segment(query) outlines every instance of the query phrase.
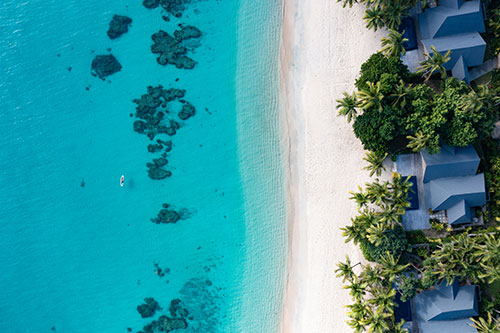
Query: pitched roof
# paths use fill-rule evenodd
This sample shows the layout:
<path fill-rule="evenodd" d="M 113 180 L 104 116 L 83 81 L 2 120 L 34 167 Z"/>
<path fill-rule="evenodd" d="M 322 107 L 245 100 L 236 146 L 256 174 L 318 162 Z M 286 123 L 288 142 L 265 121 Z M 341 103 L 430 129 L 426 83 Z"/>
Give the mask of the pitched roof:
<path fill-rule="evenodd" d="M 480 159 L 475 150 L 472 146 L 462 148 L 450 147 L 444 144 L 439 154 L 430 154 L 426 151 L 422 151 L 421 154 L 424 170 L 424 176 L 423 181 L 427 182 L 433 179 L 445 177 L 450 177 L 474 175 L 476 174 Z"/>
<path fill-rule="evenodd" d="M 452 51 L 450 59 L 444 66 L 447 70 L 452 70 L 455 77 L 468 81 L 468 67 L 477 66 L 483 63 L 486 46 L 485 42 L 479 34 L 485 32 L 485 27 L 481 4 L 480 0 L 465 1 L 461 0 L 441 0 L 438 7 L 430 8 L 418 15 L 419 26 L 420 28 L 422 43 L 428 53 L 432 54 L 430 46 L 435 46 L 437 51 L 443 54 L 449 50 Z"/>
<path fill-rule="evenodd" d="M 463 319 L 478 315 L 478 308 L 476 292 L 476 287 L 472 285 L 460 286 L 440 286 L 433 290 L 427 290 L 415 296 L 415 307 L 417 319 L 420 327 L 420 322 L 448 321 L 452 320 Z"/>
<path fill-rule="evenodd" d="M 449 1 L 442 1 L 440 6 L 428 9 L 424 12 L 418 15 L 422 37 L 422 39 L 428 39 L 473 32 L 485 32 L 485 28 L 483 20 L 481 5 L 479 0 L 467 1 L 447 0 Z"/>
<path fill-rule="evenodd" d="M 486 196 L 485 189 L 484 174 L 478 174 L 473 176 L 456 177 L 438 178 L 424 184 L 425 197 L 427 206 L 434 211 L 447 210 L 453 208 L 455 209 L 454 214 L 458 214 L 460 211 L 460 206 L 454 207 L 462 201 L 466 201 L 469 207 L 483 206 L 486 202 Z M 458 219 L 464 215 L 458 216 L 456 215 Z"/>

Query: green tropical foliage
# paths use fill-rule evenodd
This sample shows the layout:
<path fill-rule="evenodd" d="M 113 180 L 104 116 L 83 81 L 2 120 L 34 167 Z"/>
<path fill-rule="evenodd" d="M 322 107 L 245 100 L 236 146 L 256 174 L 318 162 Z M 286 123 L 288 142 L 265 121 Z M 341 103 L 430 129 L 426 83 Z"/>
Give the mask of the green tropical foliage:
<path fill-rule="evenodd" d="M 361 1 L 366 7 L 364 18 L 367 24 L 367 28 L 376 31 L 381 28 L 385 27 L 391 30 L 397 30 L 401 23 L 402 18 L 408 15 L 410 9 L 416 4 L 416 0 L 363 0 Z"/>
<path fill-rule="evenodd" d="M 477 329 L 478 333 L 500 333 L 500 323 L 497 319 L 493 319 L 491 313 L 487 313 L 487 319 L 480 317 L 478 319 L 470 318 L 470 319 L 473 323 L 471 326 Z"/>
<path fill-rule="evenodd" d="M 360 247 L 366 259 L 370 261 L 382 262 L 388 254 L 398 259 L 402 253 L 409 250 L 409 246 L 404 231 L 401 226 L 401 217 L 405 212 L 409 205 L 407 198 L 411 185 L 407 178 L 403 178 L 400 174 L 395 174 L 391 182 L 388 181 L 382 182 L 377 179 L 374 182 L 365 184 L 365 189 L 358 187 L 358 192 L 351 192 L 351 199 L 357 203 L 358 207 L 358 214 L 351 220 L 352 224 L 341 229 L 347 242 L 352 241 L 356 244 L 360 244 Z"/>
<path fill-rule="evenodd" d="M 344 288 L 348 289 L 353 300 L 353 304 L 347 306 L 348 310 L 347 314 L 349 318 L 347 322 L 354 332 L 379 332 L 383 333 L 390 332 L 405 332 L 402 327 L 405 321 L 396 322 L 394 317 L 395 299 L 397 290 L 393 288 L 392 281 L 396 281 L 400 278 L 395 274 L 405 275 L 402 273 L 406 268 L 406 266 L 396 264 L 398 260 L 387 253 L 388 258 L 384 264 L 369 265 L 361 266 L 361 273 L 354 276 L 352 280 L 344 280 Z M 338 263 L 339 268 L 348 265 L 348 263 Z"/>
<path fill-rule="evenodd" d="M 383 165 L 384 160 L 385 160 L 388 155 L 387 153 L 375 152 L 367 152 L 365 157 L 363 159 L 367 162 L 369 163 L 366 167 L 362 168 L 370 171 L 370 177 L 374 175 L 379 176 L 381 175 L 383 169 L 385 172 L 385 168 Z"/>
<path fill-rule="evenodd" d="M 344 8 L 348 5 L 350 9 L 352 7 L 354 3 L 357 3 L 357 0 L 337 0 L 337 2 L 342 2 L 342 7 Z"/>
<path fill-rule="evenodd" d="M 351 120 L 356 118 L 356 109 L 358 106 L 358 104 L 356 92 L 354 92 L 350 95 L 345 92 L 343 94 L 344 97 L 341 99 L 336 99 L 337 103 L 338 103 L 336 107 L 339 115 L 346 116 L 349 123 Z"/>
<path fill-rule="evenodd" d="M 425 77 L 425 81 L 429 80 L 432 75 L 436 72 L 441 72 L 441 78 L 445 79 L 447 75 L 446 70 L 444 66 L 450 59 L 451 50 L 448 50 L 444 55 L 437 51 L 435 47 L 431 45 L 432 56 L 428 53 L 423 53 L 426 58 L 420 65 L 417 70 L 417 73 L 421 74 Z"/>
<path fill-rule="evenodd" d="M 353 119 L 353 131 L 367 150 L 379 153 L 396 153 L 410 149 L 415 152 L 426 149 L 431 153 L 438 153 L 443 142 L 451 146 L 464 147 L 481 141 L 489 137 L 499 114 L 500 95 L 497 90 L 481 84 L 473 89 L 463 82 L 452 78 L 442 81 L 440 90 L 434 90 L 426 84 L 413 84 L 414 79 L 400 60 L 377 53 L 362 65 L 360 76 L 356 83 L 358 90 L 354 95 L 345 94 L 344 97 L 357 96 L 359 103 L 348 102 L 340 114 L 345 114 L 349 120 Z M 393 67 L 388 67 L 388 62 Z"/>
<path fill-rule="evenodd" d="M 382 37 L 381 42 L 383 47 L 380 51 L 387 56 L 392 56 L 399 57 L 400 54 L 405 55 L 406 51 L 403 44 L 409 40 L 403 37 L 404 31 L 401 33 L 395 30 L 390 30 L 388 36 L 389 37 Z"/>

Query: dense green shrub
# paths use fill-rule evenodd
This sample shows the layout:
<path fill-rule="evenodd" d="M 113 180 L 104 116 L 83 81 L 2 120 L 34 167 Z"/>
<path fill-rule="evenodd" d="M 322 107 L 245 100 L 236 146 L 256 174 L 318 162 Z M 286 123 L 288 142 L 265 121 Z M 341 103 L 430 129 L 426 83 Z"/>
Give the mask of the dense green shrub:
<path fill-rule="evenodd" d="M 409 245 L 403 228 L 398 226 L 394 229 L 388 229 L 384 234 L 384 236 L 379 246 L 376 246 L 366 239 L 362 239 L 360 242 L 360 247 L 365 258 L 370 261 L 380 262 L 380 258 L 385 257 L 387 251 L 392 255 L 397 258 L 405 251 L 409 251 Z"/>
<path fill-rule="evenodd" d="M 383 153 L 397 153 L 411 149 L 417 151 L 427 148 L 431 153 L 438 153 L 442 142 L 451 146 L 464 147 L 488 138 L 498 117 L 497 95 L 495 91 L 485 86 L 479 86 L 474 90 L 462 81 L 451 78 L 442 81 L 440 90 L 434 90 L 426 84 L 410 84 L 411 74 L 399 58 L 388 57 L 376 52 L 361 67 L 361 73 L 356 83 L 359 91 L 354 95 L 345 94 L 343 99 L 338 100 L 340 108 L 350 104 L 349 113 L 341 112 L 352 116 L 354 132 L 367 150 Z"/>
<path fill-rule="evenodd" d="M 411 74 L 410 73 L 407 66 L 403 64 L 399 57 L 390 57 L 388 58 L 381 53 L 374 53 L 361 67 L 360 77 L 356 80 L 355 84 L 358 89 L 367 89 L 366 82 L 372 82 L 372 83 L 380 81 L 382 74 L 391 74 L 396 75 L 397 80 L 394 82 L 398 82 L 401 78 L 404 82 L 408 82 Z"/>
<path fill-rule="evenodd" d="M 410 245 L 420 244 L 424 244 L 428 242 L 427 238 L 421 230 L 416 230 L 412 231 L 407 231 L 406 233 L 406 237 Z"/>
<path fill-rule="evenodd" d="M 489 192 L 490 196 L 489 208 L 490 214 L 493 219 L 500 220 L 500 156 L 494 156 L 490 161 L 490 166 L 489 170 L 485 174 L 485 180 L 486 186 Z"/>

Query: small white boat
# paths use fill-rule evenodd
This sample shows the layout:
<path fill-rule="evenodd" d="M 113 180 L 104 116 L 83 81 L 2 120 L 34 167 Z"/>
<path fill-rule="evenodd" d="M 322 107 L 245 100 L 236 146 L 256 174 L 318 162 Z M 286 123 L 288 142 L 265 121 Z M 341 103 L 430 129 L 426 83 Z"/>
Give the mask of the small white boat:
<path fill-rule="evenodd" d="M 123 187 L 124 185 L 124 175 L 122 175 L 120 179 L 120 186 Z"/>

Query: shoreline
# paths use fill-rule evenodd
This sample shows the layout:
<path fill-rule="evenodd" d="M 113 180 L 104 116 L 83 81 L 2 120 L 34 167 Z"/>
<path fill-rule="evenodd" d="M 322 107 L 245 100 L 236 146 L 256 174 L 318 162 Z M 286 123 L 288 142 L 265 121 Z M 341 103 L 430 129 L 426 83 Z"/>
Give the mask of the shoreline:
<path fill-rule="evenodd" d="M 356 211 L 356 205 L 349 200 L 349 191 L 369 180 L 368 172 L 362 170 L 364 150 L 345 118 L 337 116 L 335 100 L 341 97 L 342 91 L 352 91 L 361 65 L 372 54 L 380 49 L 380 39 L 384 33 L 367 30 L 362 19 L 364 7 L 356 5 L 351 8 L 342 8 L 341 4 L 327 0 L 316 0 L 314 4 L 290 0 L 283 0 L 283 33 L 280 51 L 280 87 L 283 146 L 288 155 L 284 160 L 287 191 L 287 258 L 281 332 L 351 332 L 345 321 L 347 319 L 345 305 L 351 303 L 350 296 L 334 273 L 337 262 L 345 259 L 345 255 L 349 254 L 353 262 L 364 261 L 360 250 L 353 243 L 345 244 L 339 227 L 345 226 Z"/>

